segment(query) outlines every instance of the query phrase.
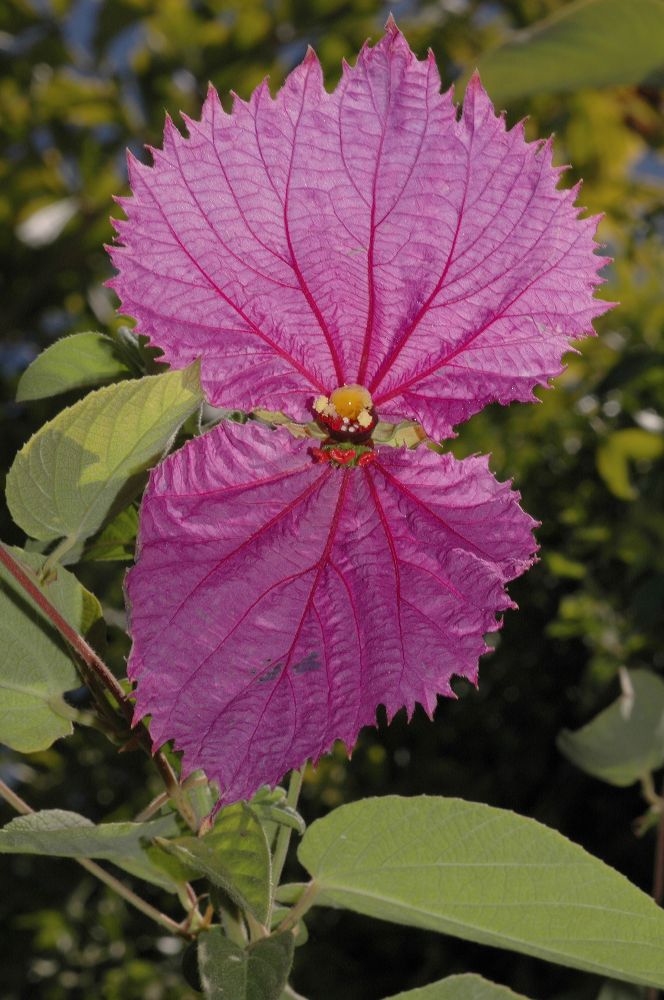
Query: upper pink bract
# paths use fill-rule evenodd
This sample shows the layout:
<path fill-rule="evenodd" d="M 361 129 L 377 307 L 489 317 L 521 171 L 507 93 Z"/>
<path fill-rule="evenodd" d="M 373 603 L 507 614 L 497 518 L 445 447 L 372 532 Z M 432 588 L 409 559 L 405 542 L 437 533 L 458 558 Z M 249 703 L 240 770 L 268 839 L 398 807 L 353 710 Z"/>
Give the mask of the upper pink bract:
<path fill-rule="evenodd" d="M 312 50 L 273 100 L 264 82 L 246 103 L 237 97 L 228 116 L 211 88 L 199 123 L 187 119 L 188 139 L 167 121 L 163 150 L 153 150 L 153 168 L 129 160 L 133 198 L 120 200 L 129 218 L 115 223 L 122 245 L 109 249 L 120 274 L 112 281 L 124 308 L 176 368 L 202 357 L 202 382 L 210 402 L 223 407 L 279 409 L 298 419 L 309 419 L 311 398 L 348 381 L 368 386 L 382 418 L 416 418 L 433 437 L 449 436 L 456 425 L 492 401 L 532 400 L 532 388 L 559 372 L 569 340 L 592 332 L 592 320 L 609 306 L 592 298 L 604 259 L 595 255 L 596 218 L 581 219 L 574 205 L 577 190 L 556 190 L 560 169 L 552 167 L 550 143 L 526 143 L 521 124 L 507 131 L 476 76 L 469 83 L 459 121 L 450 93 L 442 94 L 433 55 L 419 62 L 392 21 L 376 47 L 365 46 L 331 95 L 325 91 L 320 66 Z"/>
<path fill-rule="evenodd" d="M 222 803 L 250 797 L 262 783 L 274 785 L 287 770 L 318 759 L 339 738 L 351 749 L 362 726 L 375 722 L 376 705 L 383 703 L 390 719 L 404 704 L 410 716 L 418 701 L 432 714 L 438 694 L 451 695 L 454 674 L 476 681 L 478 657 L 486 650 L 484 634 L 499 627 L 495 616 L 513 605 L 503 588 L 531 564 L 536 547 L 532 534 L 533 520 L 519 508 L 517 493 L 490 475 L 487 458 L 457 459 L 428 450 L 382 449 L 375 463 L 364 469 L 339 469 L 312 463 L 307 441 L 295 441 L 287 431 L 228 422 L 191 441 L 152 472 L 142 507 L 138 560 L 127 580 L 133 646 L 127 672 L 136 683 L 136 716 L 151 715 L 150 731 L 156 747 L 171 739 L 184 754 L 183 774 L 201 767 L 220 786 Z"/>

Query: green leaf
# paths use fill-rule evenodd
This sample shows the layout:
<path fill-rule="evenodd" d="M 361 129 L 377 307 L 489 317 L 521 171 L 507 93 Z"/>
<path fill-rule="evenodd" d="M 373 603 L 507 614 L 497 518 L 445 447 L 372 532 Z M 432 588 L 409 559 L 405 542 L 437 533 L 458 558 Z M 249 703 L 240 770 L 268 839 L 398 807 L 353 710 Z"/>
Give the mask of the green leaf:
<path fill-rule="evenodd" d="M 7 477 L 6 497 L 13 519 L 28 534 L 40 540 L 67 539 L 64 548 L 73 548 L 82 540 L 92 535 L 139 492 L 147 469 L 158 462 L 180 425 L 199 405 L 202 399 L 198 378 L 198 365 L 186 369 L 116 384 L 91 393 L 42 427 L 19 452 Z"/>
<path fill-rule="evenodd" d="M 163 849 L 158 843 L 144 843 L 141 853 L 136 853 L 133 857 L 114 858 L 113 863 L 135 877 L 172 892 L 181 890 L 189 879 L 190 871 L 179 863 L 177 859 Z"/>
<path fill-rule="evenodd" d="M 81 682 L 67 645 L 34 602 L 23 590 L 4 567 L 0 564 L 0 742 L 20 752 L 28 753 L 46 749 L 57 739 L 71 734 L 76 713 L 63 699 L 63 693 L 80 686 Z M 45 561 L 44 555 L 7 547 L 72 627 L 83 635 L 102 619 L 101 608 L 96 598 L 68 571 L 59 568 L 56 576 L 40 583 L 37 576 Z"/>
<path fill-rule="evenodd" d="M 279 1000 L 286 983 L 292 962 L 294 945 L 293 935 L 287 932 L 260 940 L 244 949 L 225 938 L 218 926 L 200 936 L 198 947 L 199 970 L 205 996 L 211 1000 Z"/>
<path fill-rule="evenodd" d="M 138 511 L 135 506 L 131 505 L 116 516 L 86 547 L 82 555 L 82 561 L 129 561 L 133 559 L 138 525 Z"/>
<path fill-rule="evenodd" d="M 517 994 L 506 987 L 495 984 L 478 975 L 472 974 L 463 974 L 449 977 L 421 988 L 403 992 L 385 999 L 388 1000 L 527 1000 L 521 994 Z"/>
<path fill-rule="evenodd" d="M 507 948 L 577 968 L 647 985 L 664 986 L 664 911 L 623 876 L 549 828 L 511 812 L 457 799 L 391 797 L 363 800 L 340 807 L 308 828 L 299 846 L 298 858 L 315 880 L 316 903 L 334 907 L 345 907 L 366 915 L 438 931 L 485 944 Z"/>
<path fill-rule="evenodd" d="M 558 736 L 558 747 L 569 760 L 585 772 L 618 787 L 628 786 L 664 765 L 664 681 L 648 670 L 633 670 L 627 675 L 634 694 L 622 695 L 584 727 L 574 733 L 564 729 Z"/>
<path fill-rule="evenodd" d="M 122 360 L 112 339 L 104 334 L 93 332 L 85 332 L 66 337 L 51 345 L 32 362 L 20 378 L 16 396 L 17 402 L 45 398 L 64 392 L 124 378 L 131 374 L 131 370 Z"/>
<path fill-rule="evenodd" d="M 640 988 L 616 982 L 608 982 L 602 988 L 596 999 L 597 1000 L 642 1000 L 645 996 L 645 991 Z"/>
<path fill-rule="evenodd" d="M 478 63 L 482 81 L 494 101 L 501 105 L 540 93 L 566 92 L 584 88 L 595 88 L 639 83 L 664 66 L 664 0 L 578 0 L 535 25 L 517 33 L 503 45 L 487 53 Z"/>
<path fill-rule="evenodd" d="M 629 478 L 629 461 L 651 461 L 659 457 L 664 451 L 664 438 L 648 431 L 636 428 L 629 428 L 610 434 L 597 449 L 597 468 L 603 480 L 614 495 L 623 500 L 635 500 L 639 495 Z"/>
<path fill-rule="evenodd" d="M 243 802 L 222 809 L 217 819 L 214 828 L 203 837 L 186 836 L 167 841 L 158 840 L 159 844 L 195 872 L 208 878 L 214 884 L 225 890 L 238 906 L 249 911 L 263 924 L 268 918 L 271 889 L 271 858 L 265 834 L 259 821 L 251 809 Z"/>
<path fill-rule="evenodd" d="M 306 998 L 299 994 L 288 984 L 287 984 L 282 992 L 280 1000 L 306 1000 Z"/>
<path fill-rule="evenodd" d="M 0 830 L 0 853 L 36 854 L 59 857 L 80 858 L 84 857 L 111 860 L 128 857 L 142 850 L 142 842 L 148 842 L 158 836 L 165 837 L 177 832 L 177 825 L 174 815 L 142 823 L 124 822 L 113 822 L 96 825 L 84 816 L 70 811 L 51 809 L 17 817 Z"/>
<path fill-rule="evenodd" d="M 95 824 L 80 814 L 58 809 L 45 810 L 16 818 L 0 830 L 0 853 L 27 854 L 72 858 L 95 858 L 109 861 L 130 874 L 171 891 L 175 890 L 186 881 L 186 874 L 171 857 L 153 843 L 154 837 L 166 837 L 178 832 L 177 823 L 173 815 L 143 823 L 121 822 Z"/>

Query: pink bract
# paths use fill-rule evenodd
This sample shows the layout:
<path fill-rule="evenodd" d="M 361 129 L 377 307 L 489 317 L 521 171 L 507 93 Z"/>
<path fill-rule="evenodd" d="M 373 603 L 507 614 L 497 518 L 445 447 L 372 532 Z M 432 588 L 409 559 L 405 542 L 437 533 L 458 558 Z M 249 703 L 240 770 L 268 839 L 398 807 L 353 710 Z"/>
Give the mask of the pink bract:
<path fill-rule="evenodd" d="M 374 723 L 377 704 L 384 704 L 389 718 L 405 704 L 409 715 L 419 701 L 431 715 L 438 694 L 453 695 L 450 683 L 454 675 L 476 680 L 478 658 L 486 649 L 483 634 L 498 627 L 495 615 L 512 606 L 503 585 L 529 567 L 534 555 L 533 520 L 518 507 L 519 495 L 490 475 L 486 458 L 457 459 L 422 448 L 416 452 L 387 448 L 365 469 L 341 469 L 312 463 L 307 442 L 261 426 L 226 423 L 192 441 L 152 472 L 142 509 L 138 564 L 129 573 L 127 587 L 133 644 L 128 673 L 137 683 L 137 718 L 149 713 L 155 747 L 170 739 L 184 752 L 183 773 L 201 768 L 220 785 L 222 803 L 250 797 L 262 783 L 275 784 L 287 770 L 319 757 L 339 738 L 351 749 L 362 726 Z"/>
<path fill-rule="evenodd" d="M 131 199 L 120 199 L 128 220 L 115 222 L 122 245 L 109 249 L 120 274 L 111 282 L 128 312 L 175 368 L 202 358 L 202 383 L 209 400 L 220 407 L 280 409 L 296 419 L 309 419 L 311 398 L 348 381 L 367 385 L 384 419 L 415 418 L 435 438 L 452 435 L 454 427 L 490 402 L 532 401 L 532 390 L 559 372 L 569 340 L 592 332 L 592 320 L 609 306 L 592 298 L 604 260 L 595 254 L 596 217 L 581 219 L 574 202 L 578 189 L 556 190 L 561 169 L 552 167 L 550 142 L 526 143 L 520 123 L 508 132 L 475 75 L 468 85 L 460 120 L 449 92 L 442 95 L 433 55 L 419 62 L 392 21 L 376 47 L 365 46 L 331 95 L 325 91 L 320 66 L 311 49 L 274 100 L 264 82 L 247 102 L 237 98 L 229 116 L 211 88 L 199 123 L 186 119 L 188 139 L 167 121 L 163 150 L 153 150 L 153 168 L 130 158 Z"/>

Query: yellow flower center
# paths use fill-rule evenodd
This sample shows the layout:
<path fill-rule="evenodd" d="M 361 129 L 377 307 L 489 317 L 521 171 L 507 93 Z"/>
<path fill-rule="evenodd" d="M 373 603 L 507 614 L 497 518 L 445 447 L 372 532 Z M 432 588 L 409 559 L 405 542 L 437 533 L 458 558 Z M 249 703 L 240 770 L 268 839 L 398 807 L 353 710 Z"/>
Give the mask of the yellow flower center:
<path fill-rule="evenodd" d="M 362 386 L 354 384 L 340 387 L 333 391 L 330 397 L 330 402 L 340 417 L 345 417 L 355 421 L 363 411 L 369 411 L 372 406 L 372 399 L 370 393 Z"/>

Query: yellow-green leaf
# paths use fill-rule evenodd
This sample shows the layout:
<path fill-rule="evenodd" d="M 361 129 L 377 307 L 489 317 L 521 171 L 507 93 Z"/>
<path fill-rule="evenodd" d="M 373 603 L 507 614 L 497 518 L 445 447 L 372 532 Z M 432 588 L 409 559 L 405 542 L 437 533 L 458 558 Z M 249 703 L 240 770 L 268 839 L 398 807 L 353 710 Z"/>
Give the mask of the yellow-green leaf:
<path fill-rule="evenodd" d="M 652 461 L 664 453 L 664 437 L 645 430 L 636 428 L 629 428 L 611 433 L 600 445 L 597 452 L 597 468 L 604 481 L 613 494 L 623 500 L 633 500 L 638 497 L 638 493 L 630 479 L 629 461 Z"/>
<path fill-rule="evenodd" d="M 142 486 L 146 469 L 158 462 L 180 425 L 199 405 L 202 399 L 196 364 L 187 369 L 111 385 L 91 393 L 46 424 L 30 439 L 17 456 L 7 478 L 6 497 L 13 519 L 29 535 L 40 540 L 66 539 L 69 548 L 98 531 L 107 520 L 128 504 Z"/>
<path fill-rule="evenodd" d="M 57 341 L 36 357 L 21 376 L 16 393 L 17 402 L 49 397 L 67 391 L 125 378 L 130 372 L 128 365 L 122 360 L 112 339 L 104 334 L 93 332 L 84 332 L 65 337 Z"/>

